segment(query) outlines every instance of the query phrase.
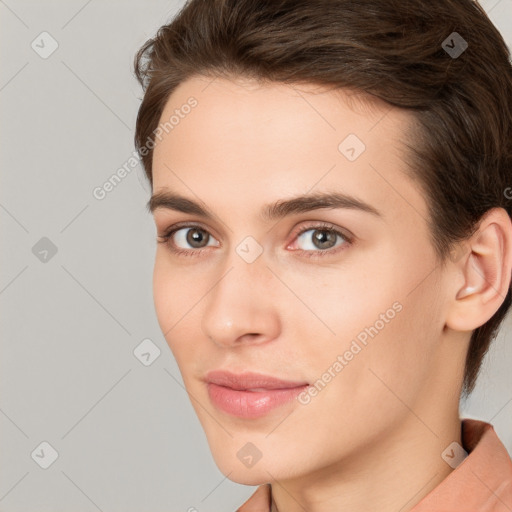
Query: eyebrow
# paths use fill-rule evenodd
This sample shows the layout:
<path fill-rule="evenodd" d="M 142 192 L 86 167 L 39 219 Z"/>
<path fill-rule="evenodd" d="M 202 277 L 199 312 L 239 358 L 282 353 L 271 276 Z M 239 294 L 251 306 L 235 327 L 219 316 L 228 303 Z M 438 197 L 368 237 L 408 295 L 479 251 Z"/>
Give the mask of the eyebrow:
<path fill-rule="evenodd" d="M 293 214 L 298 214 L 320 209 L 333 209 L 342 208 L 362 211 L 379 217 L 383 217 L 382 213 L 374 207 L 362 200 L 348 194 L 332 192 L 333 193 L 315 193 L 298 196 L 268 204 L 262 208 L 260 215 L 263 220 L 268 222 L 280 219 Z M 187 198 L 171 192 L 162 191 L 152 195 L 146 206 L 147 210 L 152 214 L 158 209 L 167 209 L 200 216 L 213 221 L 214 216 L 199 203 Z"/>

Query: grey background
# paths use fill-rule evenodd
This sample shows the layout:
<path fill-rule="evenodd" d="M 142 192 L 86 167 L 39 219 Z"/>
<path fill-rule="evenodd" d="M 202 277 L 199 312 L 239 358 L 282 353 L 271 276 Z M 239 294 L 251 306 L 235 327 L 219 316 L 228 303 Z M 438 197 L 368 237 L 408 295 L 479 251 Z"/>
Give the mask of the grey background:
<path fill-rule="evenodd" d="M 256 488 L 235 484 L 221 475 L 210 454 L 206 439 L 182 385 L 182 379 L 158 325 L 153 307 L 151 284 L 156 230 L 144 207 L 150 193 L 139 164 L 101 201 L 91 193 L 132 157 L 134 124 L 142 93 L 131 72 L 134 53 L 182 5 L 182 1 L 46 1 L 0 0 L 0 52 L 1 165 L 0 214 L 2 245 L 0 268 L 1 338 L 0 463 L 0 512 L 188 511 L 192 507 L 201 512 L 236 509 Z M 510 315 L 486 361 L 475 392 L 461 407 L 462 415 L 491 422 L 508 450 L 512 454 L 512 328 Z M 512 0 L 489 0 L 481 3 L 510 46 L 512 42 Z M 59 43 L 56 51 L 44 60 L 30 45 L 45 30 Z M 150 366 L 144 366 L 132 351 L 146 338 L 162 351 Z M 46 470 L 34 461 L 50 455 L 38 446 L 45 440 L 58 452 L 58 459 Z M 33 253 L 48 248 L 44 236 L 58 249 L 43 262 Z M 39 45 L 49 49 L 49 39 Z"/>

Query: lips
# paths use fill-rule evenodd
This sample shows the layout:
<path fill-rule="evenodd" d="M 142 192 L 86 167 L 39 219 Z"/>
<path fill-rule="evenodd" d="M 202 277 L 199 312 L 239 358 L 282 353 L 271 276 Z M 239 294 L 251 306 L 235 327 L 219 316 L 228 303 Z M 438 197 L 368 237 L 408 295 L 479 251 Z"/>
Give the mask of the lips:
<path fill-rule="evenodd" d="M 223 412 L 236 417 L 247 419 L 254 419 L 265 415 L 274 409 L 290 403 L 309 385 L 305 382 L 287 381 L 269 376 L 253 373 L 235 374 L 224 371 L 212 371 L 207 374 L 206 378 L 208 395 L 213 405 Z"/>
<path fill-rule="evenodd" d="M 265 375 L 256 373 L 248 372 L 241 374 L 236 374 L 229 372 L 220 370 L 216 370 L 208 373 L 205 380 L 208 382 L 236 390 L 259 391 L 282 389 L 289 389 L 303 386 L 309 384 L 304 381 L 288 381 Z"/>

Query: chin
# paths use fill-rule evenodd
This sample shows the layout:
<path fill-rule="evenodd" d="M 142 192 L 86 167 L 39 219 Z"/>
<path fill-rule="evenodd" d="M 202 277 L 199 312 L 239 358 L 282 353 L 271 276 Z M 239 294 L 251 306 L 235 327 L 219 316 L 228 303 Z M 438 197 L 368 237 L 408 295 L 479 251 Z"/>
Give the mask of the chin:
<path fill-rule="evenodd" d="M 222 471 L 225 476 L 230 480 L 236 483 L 244 485 L 252 486 L 256 486 L 260 485 L 269 481 L 270 475 L 263 469 L 249 468 L 251 469 L 237 469 L 230 472 L 228 470 L 227 474 Z"/>
<path fill-rule="evenodd" d="M 224 476 L 235 483 L 246 485 L 256 486 L 269 481 L 271 477 L 267 469 L 269 469 L 270 473 L 273 473 L 272 468 L 262 459 L 258 461 L 253 465 L 248 467 L 235 455 L 234 457 L 226 457 L 225 453 L 214 458 L 215 464 Z"/>

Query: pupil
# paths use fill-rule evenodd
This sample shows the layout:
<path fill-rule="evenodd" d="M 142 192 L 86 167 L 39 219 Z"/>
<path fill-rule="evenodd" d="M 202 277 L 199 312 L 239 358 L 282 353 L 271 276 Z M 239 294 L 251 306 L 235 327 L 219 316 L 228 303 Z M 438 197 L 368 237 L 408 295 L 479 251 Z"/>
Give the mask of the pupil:
<path fill-rule="evenodd" d="M 314 236 L 314 242 L 316 246 L 322 249 L 333 247 L 335 243 L 336 237 L 335 233 L 325 230 L 316 230 L 316 234 Z"/>

